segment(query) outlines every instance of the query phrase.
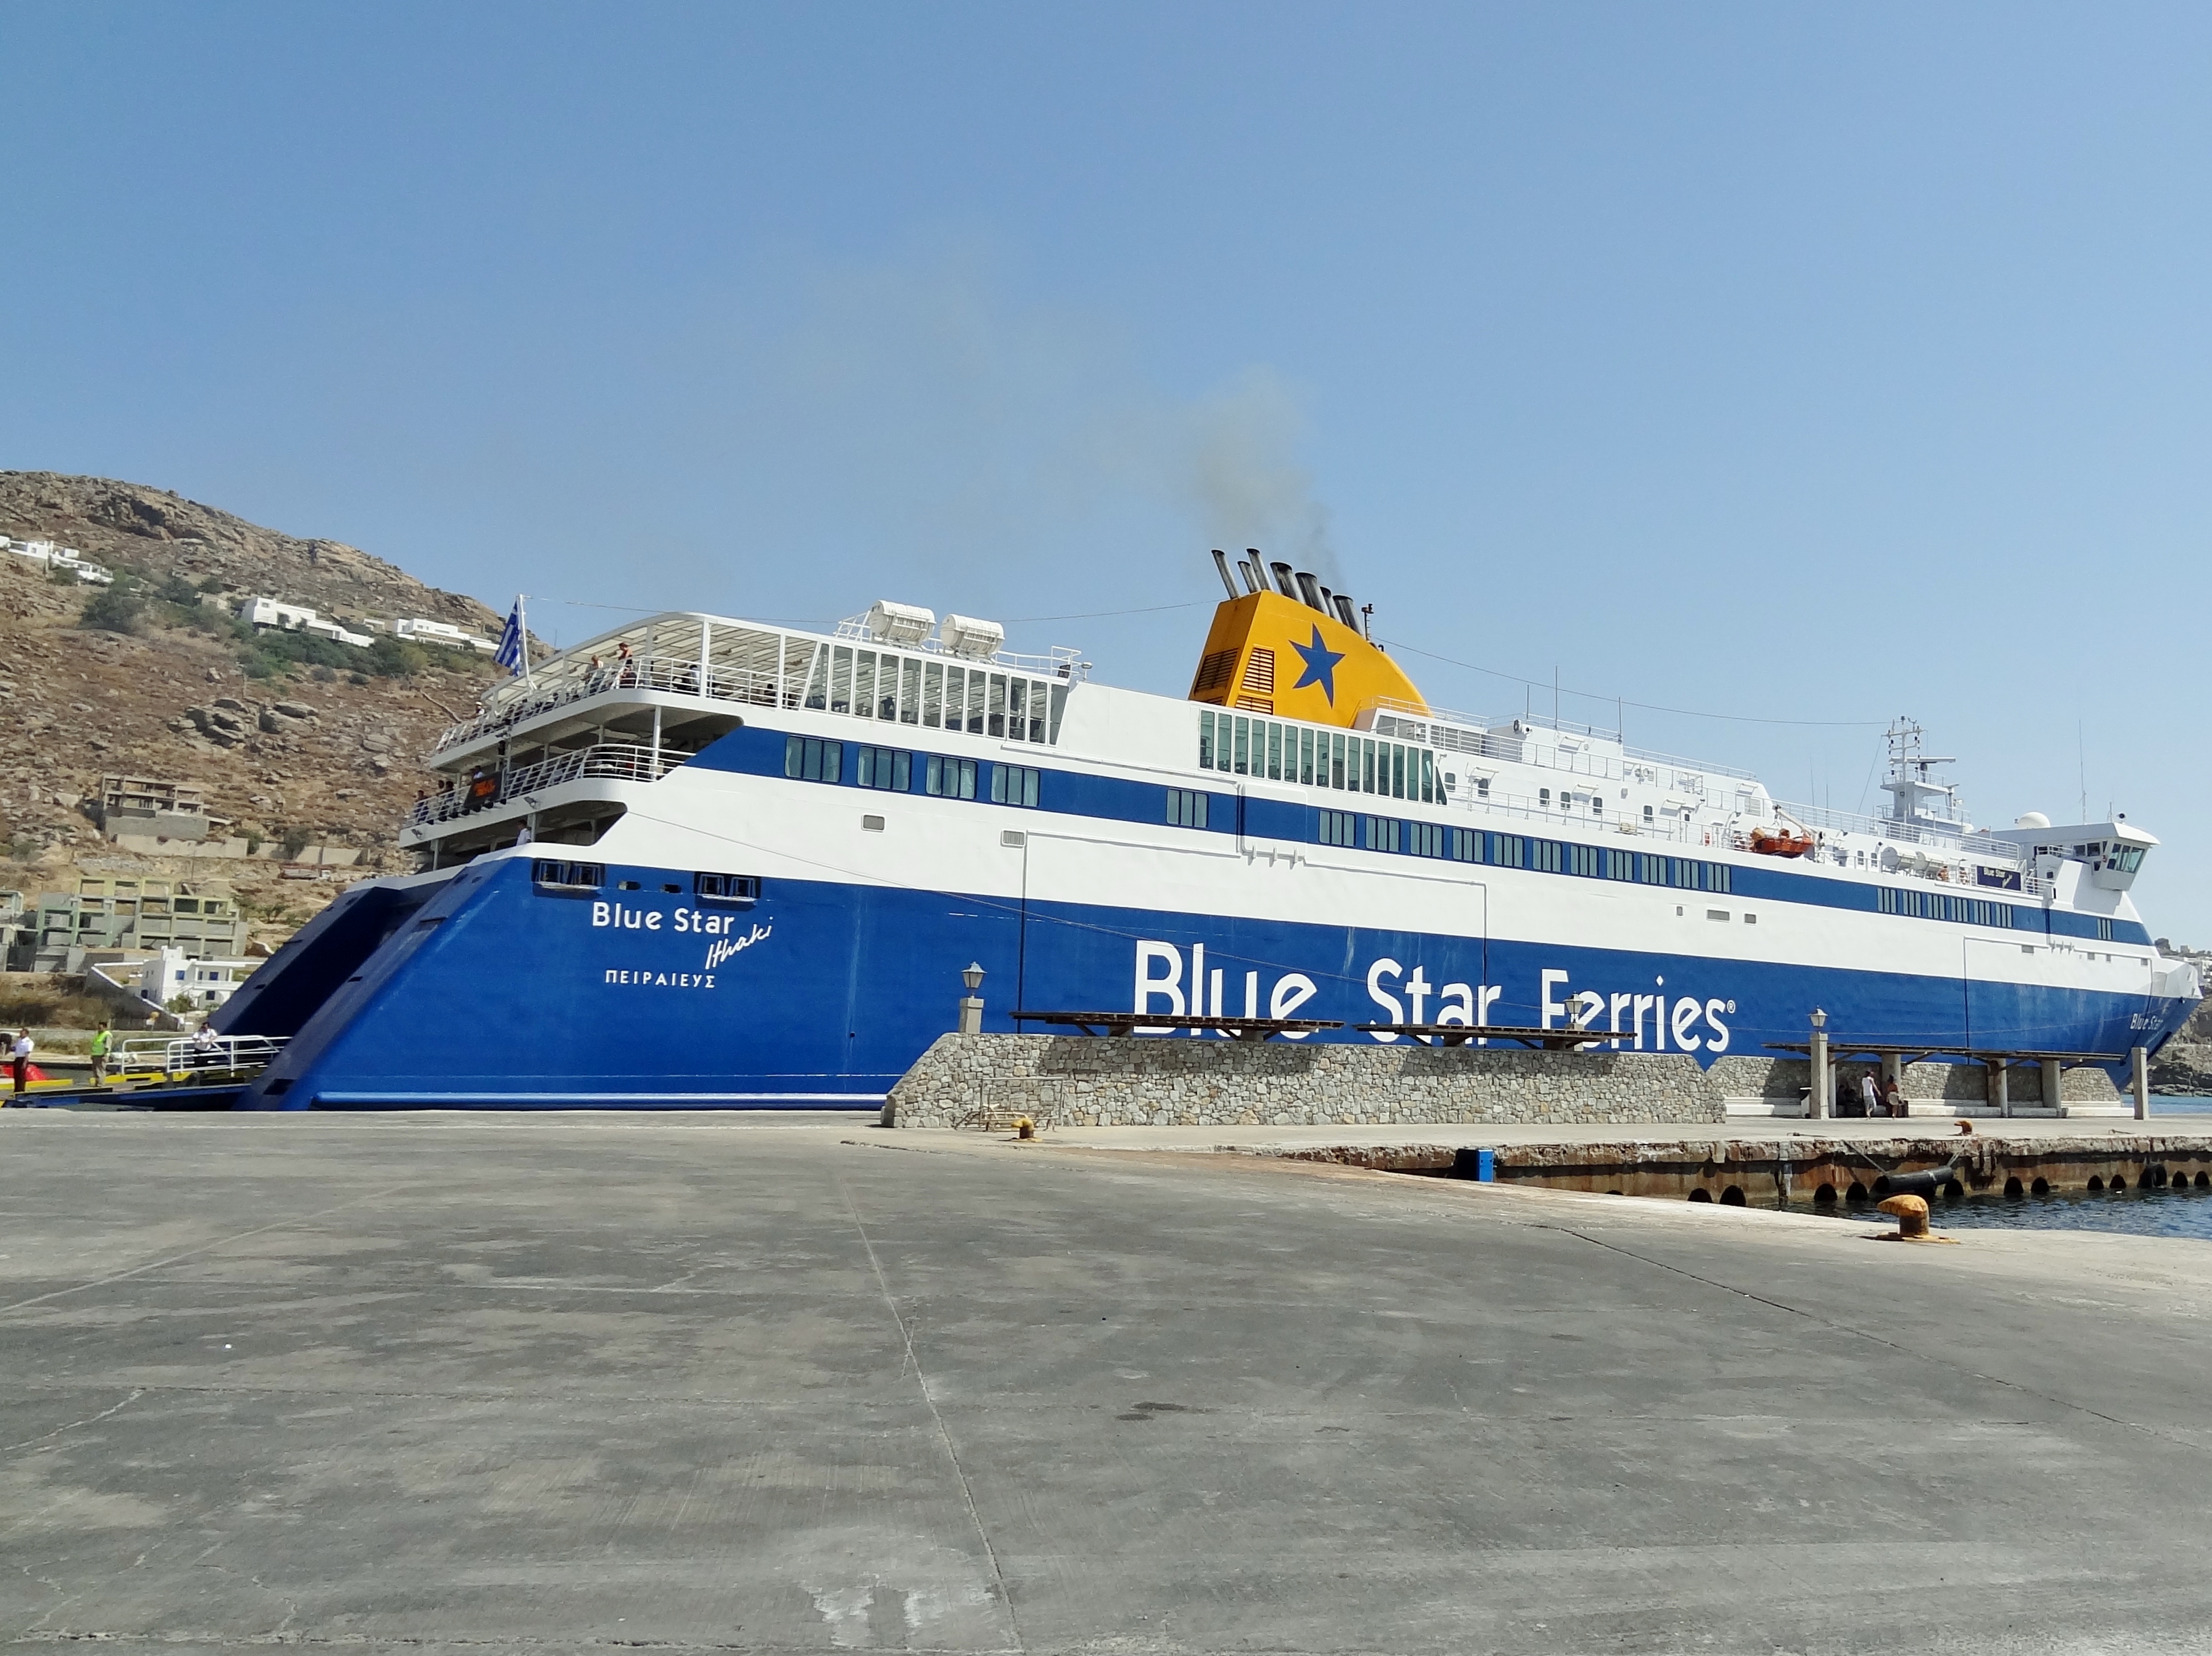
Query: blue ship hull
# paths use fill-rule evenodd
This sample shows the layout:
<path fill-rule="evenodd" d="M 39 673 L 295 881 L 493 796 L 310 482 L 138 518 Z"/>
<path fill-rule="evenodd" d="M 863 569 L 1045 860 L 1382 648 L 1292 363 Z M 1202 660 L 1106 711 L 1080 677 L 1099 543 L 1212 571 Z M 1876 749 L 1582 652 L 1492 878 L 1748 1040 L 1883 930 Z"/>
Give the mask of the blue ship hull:
<path fill-rule="evenodd" d="M 533 884 L 527 855 L 485 858 L 450 876 L 368 883 L 346 894 L 243 989 L 214 1021 L 224 1033 L 288 1036 L 286 1054 L 245 1094 L 240 1107 L 872 1107 L 954 1017 L 963 966 L 985 967 L 986 1029 L 1012 1030 L 1015 1009 L 1194 1010 L 1344 1020 L 1565 1025 L 1579 995 L 1625 1047 L 1689 1052 L 1698 1059 L 1778 1057 L 1767 1043 L 1804 1040 L 1806 1008 L 1824 1006 L 1838 1037 L 1942 1047 L 2112 1053 L 2117 1079 L 2132 1046 L 2157 1047 L 2193 1010 L 2195 999 L 1324 925 L 1304 925 L 782 878 L 749 906 L 696 907 L 684 871 L 609 865 L 604 889 L 570 894 Z M 1373 1040 L 1347 1028 L 1310 1039 Z"/>

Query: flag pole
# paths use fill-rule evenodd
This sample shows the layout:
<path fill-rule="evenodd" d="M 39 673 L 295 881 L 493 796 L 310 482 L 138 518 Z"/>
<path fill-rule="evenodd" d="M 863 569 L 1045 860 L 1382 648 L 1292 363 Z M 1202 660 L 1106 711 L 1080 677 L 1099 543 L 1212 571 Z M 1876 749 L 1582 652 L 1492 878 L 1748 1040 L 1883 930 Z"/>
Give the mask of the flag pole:
<path fill-rule="evenodd" d="M 526 684 L 534 688 L 534 684 L 528 648 L 526 595 L 518 593 L 516 600 L 516 610 L 518 620 L 518 640 Z"/>

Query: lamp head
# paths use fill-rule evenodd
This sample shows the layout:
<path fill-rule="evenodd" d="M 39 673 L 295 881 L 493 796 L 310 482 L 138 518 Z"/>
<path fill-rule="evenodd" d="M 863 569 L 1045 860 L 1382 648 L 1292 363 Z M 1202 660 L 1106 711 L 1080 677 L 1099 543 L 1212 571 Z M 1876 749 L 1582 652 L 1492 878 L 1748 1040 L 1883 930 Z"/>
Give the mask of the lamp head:
<path fill-rule="evenodd" d="M 972 963 L 962 972 L 963 980 L 969 993 L 972 996 L 979 990 L 985 974 L 985 969 L 978 963 Z"/>
<path fill-rule="evenodd" d="M 1827 1016 L 1824 1010 L 1816 1008 L 1811 1015 L 1811 1021 L 1813 1028 L 1817 1030 L 1825 1028 Z"/>

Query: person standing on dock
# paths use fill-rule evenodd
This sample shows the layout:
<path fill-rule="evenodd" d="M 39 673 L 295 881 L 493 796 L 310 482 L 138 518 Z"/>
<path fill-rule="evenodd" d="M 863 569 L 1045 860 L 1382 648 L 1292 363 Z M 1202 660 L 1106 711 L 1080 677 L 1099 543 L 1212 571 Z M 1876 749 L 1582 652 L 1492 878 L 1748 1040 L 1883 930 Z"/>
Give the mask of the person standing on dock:
<path fill-rule="evenodd" d="M 21 1028 L 9 1047 L 9 1058 L 14 1094 L 18 1099 L 27 1091 L 34 1043 L 27 1028 Z"/>
<path fill-rule="evenodd" d="M 105 1085 L 112 1045 L 112 1025 L 104 1022 L 90 1040 L 89 1047 L 93 1085 Z"/>
<path fill-rule="evenodd" d="M 1869 1117 L 1883 1117 L 1889 1113 L 1887 1105 L 1882 1095 L 1881 1089 L 1873 1072 L 1869 1071 L 1860 1077 L 1860 1086 L 1864 1105 L 1864 1113 Z"/>

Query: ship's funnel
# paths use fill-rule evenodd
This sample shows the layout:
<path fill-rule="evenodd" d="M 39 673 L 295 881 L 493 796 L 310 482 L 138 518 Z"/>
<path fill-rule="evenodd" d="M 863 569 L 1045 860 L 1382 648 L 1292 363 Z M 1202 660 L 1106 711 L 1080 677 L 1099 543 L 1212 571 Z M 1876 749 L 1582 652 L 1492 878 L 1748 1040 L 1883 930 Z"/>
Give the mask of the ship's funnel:
<path fill-rule="evenodd" d="M 1364 712 L 1384 702 L 1413 708 L 1425 707 L 1423 696 L 1395 662 L 1360 634 L 1350 597 L 1332 593 L 1325 604 L 1316 579 L 1280 562 L 1271 567 L 1289 591 L 1271 591 L 1256 579 L 1270 568 L 1255 555 L 1239 564 L 1252 591 L 1218 606 L 1188 697 L 1195 701 L 1257 713 L 1352 727 Z M 1297 588 L 1308 589 L 1301 601 Z"/>

